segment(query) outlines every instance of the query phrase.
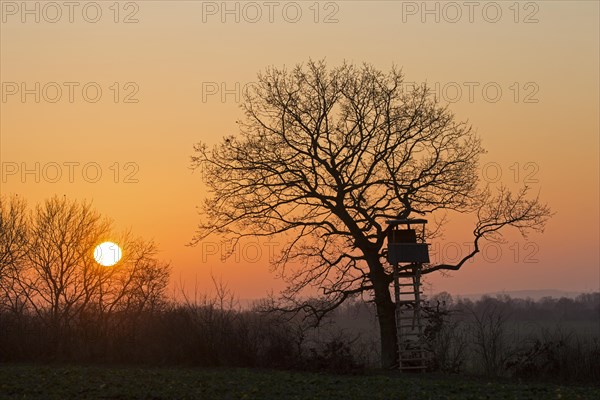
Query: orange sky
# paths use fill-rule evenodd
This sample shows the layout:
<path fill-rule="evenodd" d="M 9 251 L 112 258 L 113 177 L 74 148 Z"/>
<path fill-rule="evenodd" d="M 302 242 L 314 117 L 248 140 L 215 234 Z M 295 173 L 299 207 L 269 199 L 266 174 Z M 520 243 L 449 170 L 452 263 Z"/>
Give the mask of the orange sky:
<path fill-rule="evenodd" d="M 385 71 L 393 65 L 402 66 L 408 81 L 436 84 L 460 119 L 469 119 L 483 139 L 488 152 L 483 161 L 487 180 L 501 172 L 503 181 L 514 184 L 528 180 L 557 213 L 543 235 L 532 235 L 527 241 L 512 235 L 497 262 L 493 248 L 450 278 L 432 277 L 433 291 L 464 293 L 526 289 L 598 290 L 600 286 L 599 249 L 599 5 L 597 1 L 477 2 L 471 9 L 459 2 L 425 2 L 359 1 L 329 2 L 231 2 L 155 1 L 120 2 L 117 9 L 113 1 L 79 2 L 71 10 L 61 2 L 27 2 L 1 1 L 0 58 L 2 90 L 0 125 L 1 194 L 20 193 L 32 204 L 55 193 L 93 200 L 97 209 L 114 220 L 118 228 L 131 228 L 135 233 L 159 242 L 163 258 L 173 263 L 173 281 L 209 290 L 211 272 L 225 281 L 242 298 L 259 297 L 282 286 L 269 272 L 266 260 L 269 251 L 277 251 L 277 244 L 246 245 L 239 257 L 221 263 L 216 245 L 209 243 L 193 248 L 184 247 L 193 234 L 203 190 L 199 175 L 188 170 L 193 144 L 200 140 L 211 143 L 235 131 L 235 120 L 240 117 L 236 88 L 253 81 L 258 71 L 268 65 L 282 66 L 325 57 L 332 66 L 343 61 L 368 62 Z M 454 219 L 444 243 L 433 244 L 439 252 L 451 258 L 470 238 L 468 220 Z"/>

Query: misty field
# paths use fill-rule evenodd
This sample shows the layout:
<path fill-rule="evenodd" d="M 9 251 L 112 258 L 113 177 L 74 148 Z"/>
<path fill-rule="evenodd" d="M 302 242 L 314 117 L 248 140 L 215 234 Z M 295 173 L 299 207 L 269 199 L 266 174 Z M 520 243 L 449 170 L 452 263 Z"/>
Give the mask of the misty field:
<path fill-rule="evenodd" d="M 252 369 L 105 367 L 2 365 L 0 369 L 0 399 L 176 399 L 407 399 L 600 399 L 600 387 L 566 386 L 535 383 L 517 383 L 501 380 L 489 380 L 450 375 L 430 374 L 413 375 L 403 374 L 335 375 Z"/>

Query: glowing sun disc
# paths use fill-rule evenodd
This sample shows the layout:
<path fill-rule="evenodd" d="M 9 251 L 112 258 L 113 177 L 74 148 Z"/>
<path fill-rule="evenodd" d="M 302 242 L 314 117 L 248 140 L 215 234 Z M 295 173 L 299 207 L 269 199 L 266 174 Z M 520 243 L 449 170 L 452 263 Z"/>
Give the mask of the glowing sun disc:
<path fill-rule="evenodd" d="M 103 242 L 96 247 L 94 251 L 94 257 L 97 263 L 103 266 L 112 266 L 118 263 L 122 256 L 122 250 L 116 243 L 112 242 Z"/>

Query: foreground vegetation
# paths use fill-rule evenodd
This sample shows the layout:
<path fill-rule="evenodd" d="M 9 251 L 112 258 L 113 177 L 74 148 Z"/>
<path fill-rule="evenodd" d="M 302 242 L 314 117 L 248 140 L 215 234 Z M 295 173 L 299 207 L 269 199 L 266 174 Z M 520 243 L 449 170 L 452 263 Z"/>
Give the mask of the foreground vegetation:
<path fill-rule="evenodd" d="M 2 365 L 0 369 L 0 398 L 7 399 L 201 399 L 422 399 L 593 399 L 600 398 L 600 388 L 594 387 L 514 383 L 506 381 L 477 379 L 457 376 L 422 374 L 417 375 L 409 374 L 337 375 L 264 370 L 230 369 L 111 367 L 38 366 L 15 365 Z"/>

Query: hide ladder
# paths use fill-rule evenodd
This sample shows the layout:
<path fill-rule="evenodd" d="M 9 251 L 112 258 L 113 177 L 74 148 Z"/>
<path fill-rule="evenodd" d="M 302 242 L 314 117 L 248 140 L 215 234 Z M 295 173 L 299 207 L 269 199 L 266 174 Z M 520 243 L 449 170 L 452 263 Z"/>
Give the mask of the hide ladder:
<path fill-rule="evenodd" d="M 424 338 L 424 328 L 421 316 L 421 301 L 420 265 L 416 265 L 405 272 L 399 272 L 396 267 L 395 291 L 396 311 L 396 326 L 398 346 L 398 366 L 400 370 L 412 370 L 421 371 L 426 369 L 429 358 L 429 353 Z"/>
<path fill-rule="evenodd" d="M 388 230 L 388 261 L 393 269 L 393 278 L 395 301 L 395 310 L 398 362 L 398 369 L 405 371 L 423 371 L 427 368 L 430 355 L 424 335 L 424 324 L 421 311 L 422 301 L 421 277 L 422 265 L 429 262 L 428 246 L 425 240 L 425 225 L 427 221 L 422 219 L 387 220 L 390 226 Z M 420 233 L 414 226 L 421 226 Z"/>

